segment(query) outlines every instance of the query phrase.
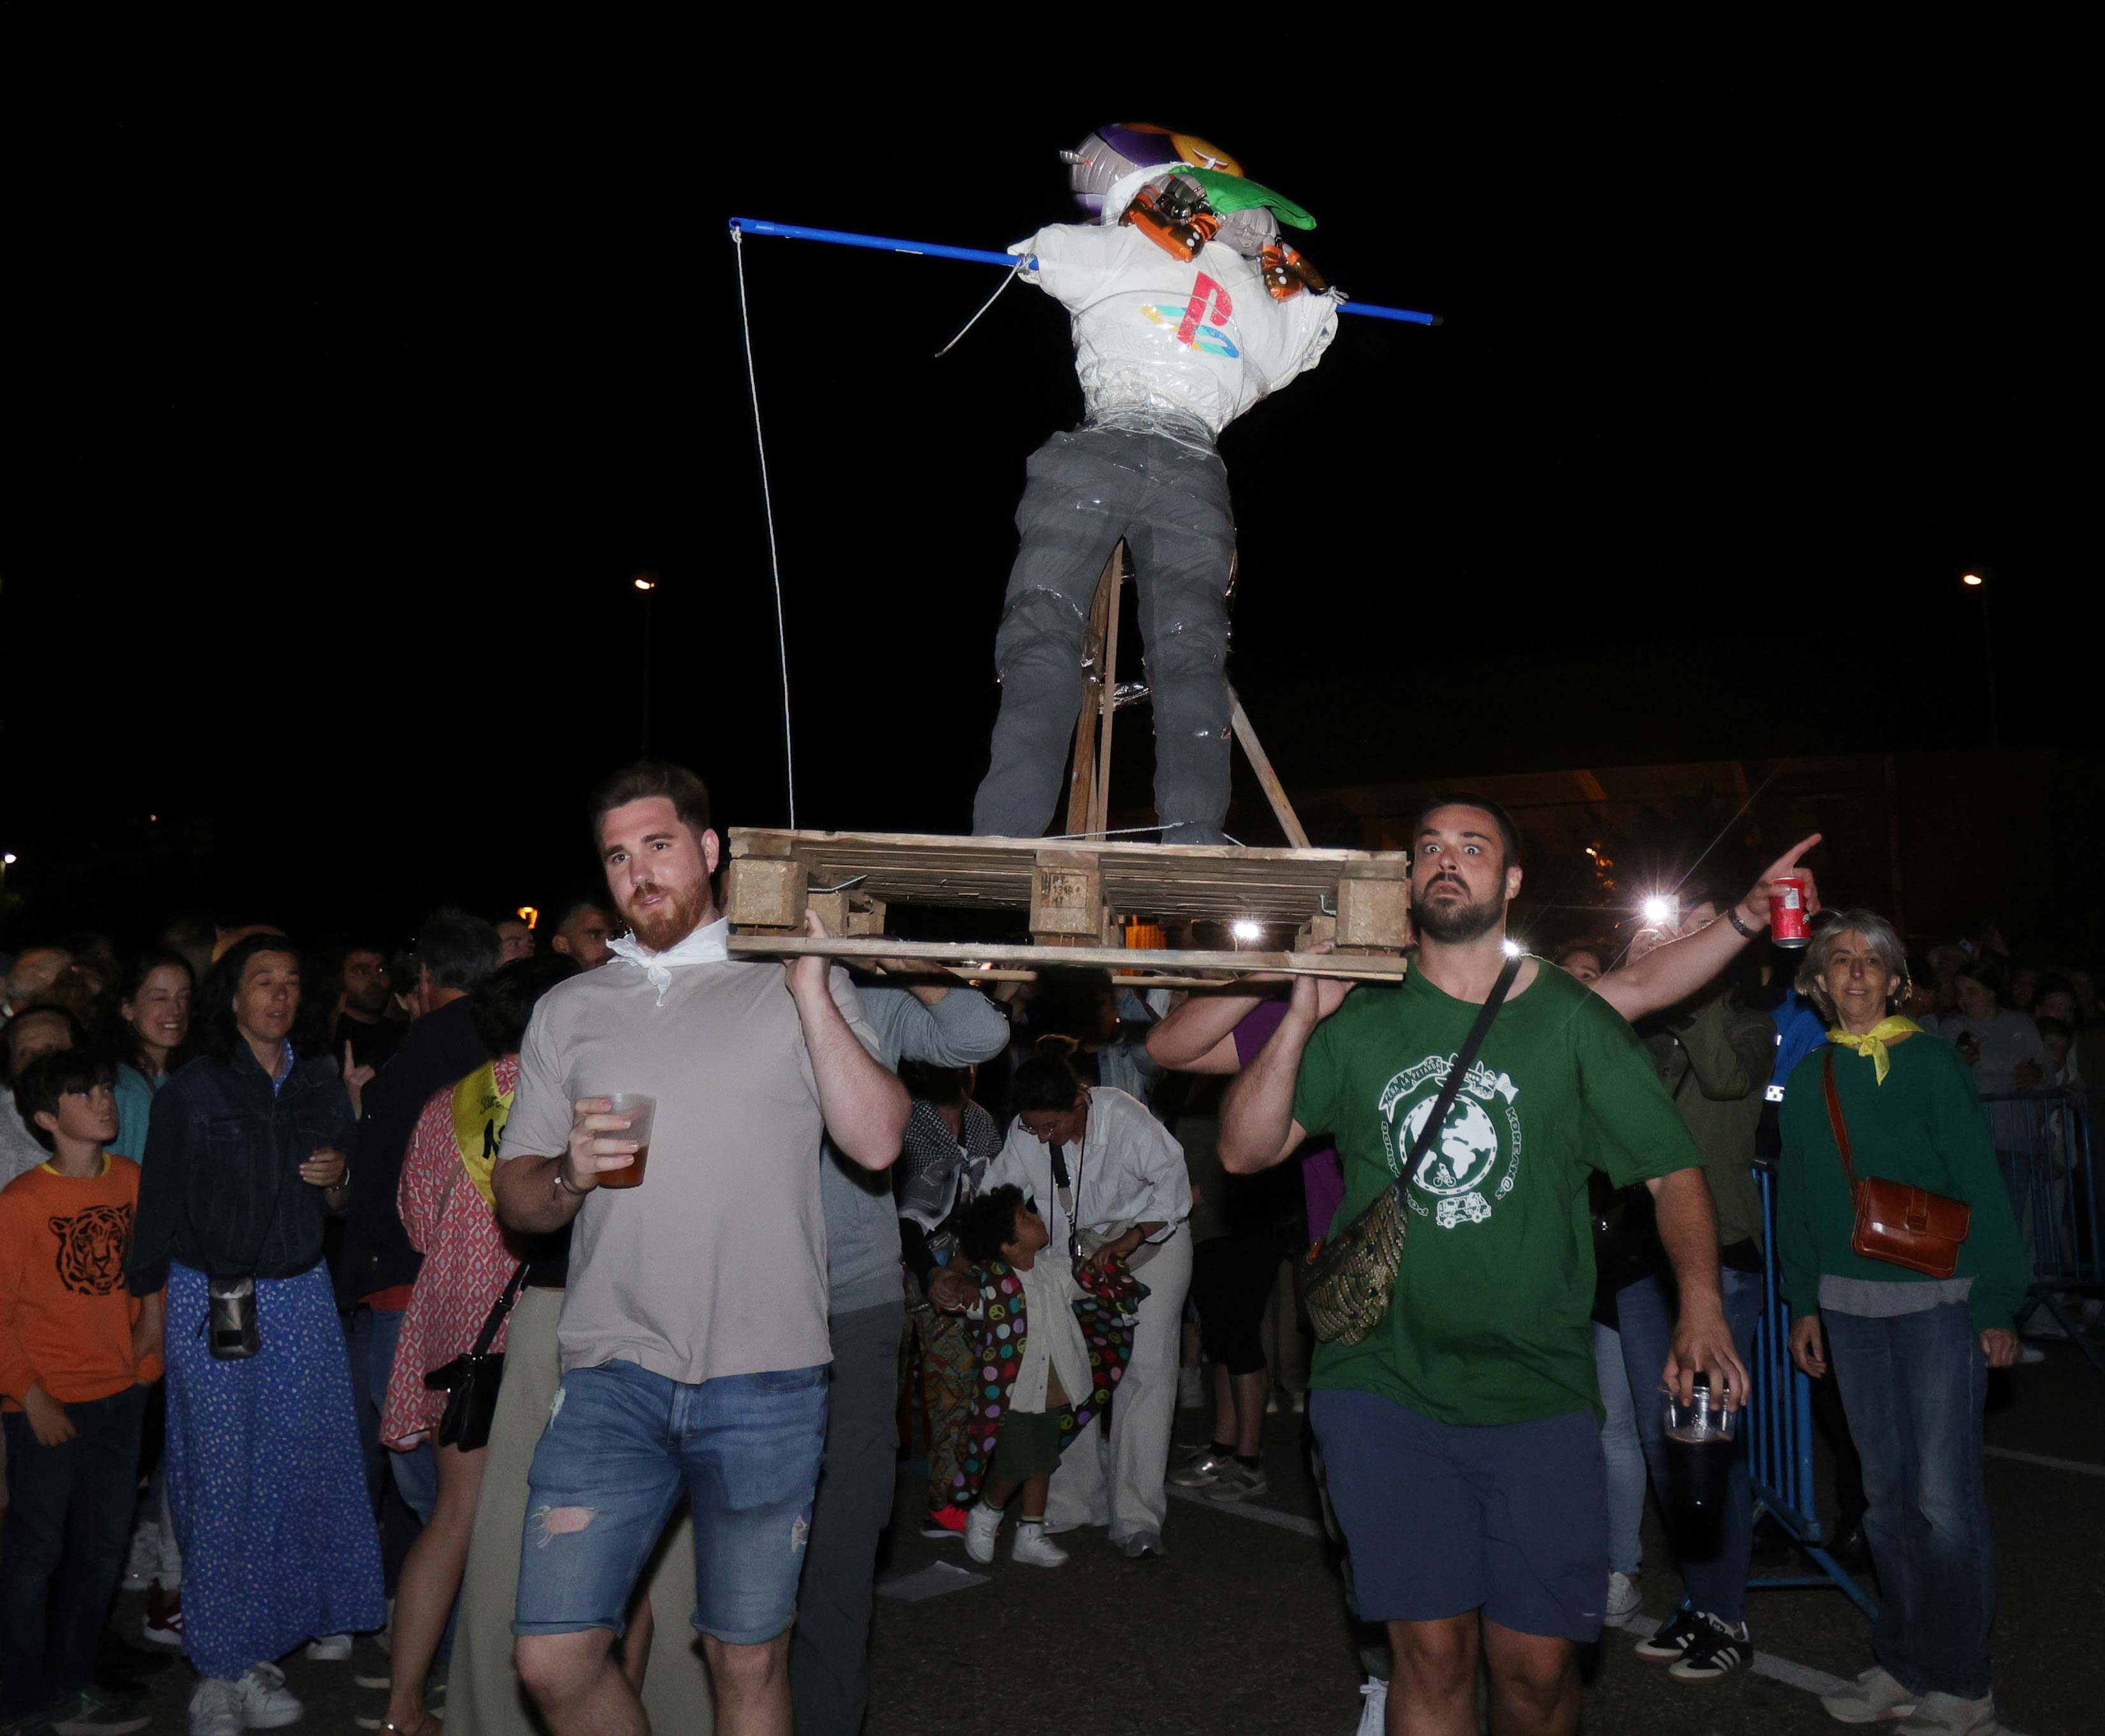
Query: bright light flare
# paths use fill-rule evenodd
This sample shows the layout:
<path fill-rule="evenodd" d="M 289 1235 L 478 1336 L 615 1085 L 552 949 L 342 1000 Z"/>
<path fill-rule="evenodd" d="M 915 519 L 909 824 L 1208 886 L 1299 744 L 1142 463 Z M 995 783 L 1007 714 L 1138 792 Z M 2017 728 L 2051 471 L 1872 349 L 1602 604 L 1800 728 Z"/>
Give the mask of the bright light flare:
<path fill-rule="evenodd" d="M 539 913 L 537 908 L 529 905 L 518 908 L 516 913 L 519 920 L 524 922 L 531 932 L 537 928 Z"/>
<path fill-rule="evenodd" d="M 1502 951 L 1507 957 L 1514 957 L 1522 956 L 1525 950 L 1524 944 L 1508 937 L 1502 943 Z"/>
<path fill-rule="evenodd" d="M 1240 919 L 1232 923 L 1231 934 L 1239 943 L 1254 942 L 1263 939 L 1264 930 L 1262 925 L 1254 920 Z"/>
<path fill-rule="evenodd" d="M 1642 906 L 1642 913 L 1647 923 L 1656 926 L 1672 922 L 1675 916 L 1674 901 L 1667 897 L 1655 895 L 1645 899 Z"/>
<path fill-rule="evenodd" d="M 657 581 L 638 575 L 632 582 L 634 587 L 640 591 L 648 592 L 656 589 Z"/>
<path fill-rule="evenodd" d="M 1969 572 L 1962 575 L 1962 583 L 1969 587 L 1979 587 L 1986 582 L 1982 575 Z"/>

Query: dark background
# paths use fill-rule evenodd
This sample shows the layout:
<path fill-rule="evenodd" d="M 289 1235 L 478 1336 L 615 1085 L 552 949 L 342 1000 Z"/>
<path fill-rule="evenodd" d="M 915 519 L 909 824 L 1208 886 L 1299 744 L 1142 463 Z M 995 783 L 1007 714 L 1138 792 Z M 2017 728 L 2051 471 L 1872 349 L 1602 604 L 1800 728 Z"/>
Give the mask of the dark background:
<path fill-rule="evenodd" d="M 2073 263 L 2093 203 L 2044 84 L 1980 93 L 1796 72 L 1729 92 L 1591 76 L 1524 92 L 1493 60 L 1414 59 L 1353 97 L 1226 79 L 1185 98 L 1175 78 L 1097 91 L 999 52 L 957 79 L 865 80 L 844 96 L 729 74 L 703 44 L 642 38 L 430 67 L 409 46 L 358 65 L 285 43 L 270 76 L 199 81 L 132 105 L 91 94 L 21 129 L 10 246 L 8 499 L 0 535 L 0 847 L 17 851 L 0 947 L 81 924 L 140 939 L 180 907 L 320 934 L 405 930 L 433 903 L 552 907 L 595 881 L 581 806 L 591 782 L 639 748 L 643 668 L 638 569 L 656 569 L 650 745 L 703 771 L 727 824 L 787 819 L 774 613 L 726 216 L 734 213 L 995 248 L 1072 214 L 1057 150 L 1131 114 L 1198 130 L 1317 214 L 1309 255 L 1352 295 L 1442 314 L 1435 331 L 1348 319 L 1321 366 L 1226 435 L 1242 541 L 1233 676 L 1291 788 L 1746 756 L 1978 748 L 1989 737 L 1981 604 L 1957 574 L 1989 565 L 2004 743 L 2080 756 L 2096 746 L 2090 552 L 2072 498 L 2087 484 L 2093 270 Z M 962 831 L 996 702 L 990 652 L 1027 453 L 1079 411 L 1062 311 L 1019 284 L 946 359 L 932 359 L 997 281 L 987 267 L 754 239 L 744 249 L 781 556 L 802 825 Z M 1145 713 L 1124 713 L 1120 801 L 1146 807 Z"/>

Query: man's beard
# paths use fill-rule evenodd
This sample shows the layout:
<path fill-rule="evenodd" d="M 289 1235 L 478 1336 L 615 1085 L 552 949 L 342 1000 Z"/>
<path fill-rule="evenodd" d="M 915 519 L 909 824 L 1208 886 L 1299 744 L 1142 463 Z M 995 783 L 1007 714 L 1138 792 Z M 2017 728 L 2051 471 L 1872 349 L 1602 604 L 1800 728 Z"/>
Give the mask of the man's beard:
<path fill-rule="evenodd" d="M 683 892 L 647 883 L 637 894 L 638 899 L 658 892 L 665 895 L 665 902 L 653 909 L 629 917 L 632 935 L 640 944 L 653 953 L 665 951 L 678 943 L 701 925 L 708 909 L 705 884 Z"/>
<path fill-rule="evenodd" d="M 1445 944 L 1459 945 L 1476 940 L 1499 925 L 1504 916 L 1504 901 L 1495 895 L 1479 903 L 1466 902 L 1466 889 L 1464 902 L 1434 904 L 1415 900 L 1411 913 L 1415 932 Z"/>

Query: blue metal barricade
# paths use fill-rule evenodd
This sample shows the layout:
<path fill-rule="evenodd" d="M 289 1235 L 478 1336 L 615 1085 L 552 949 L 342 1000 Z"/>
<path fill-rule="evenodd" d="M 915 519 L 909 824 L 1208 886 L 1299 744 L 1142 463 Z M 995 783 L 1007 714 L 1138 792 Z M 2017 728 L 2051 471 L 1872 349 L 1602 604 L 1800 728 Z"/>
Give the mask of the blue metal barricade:
<path fill-rule="evenodd" d="M 2101 1310 L 2092 1299 L 2105 1298 L 2105 1245 L 2101 1244 L 2099 1204 L 2093 1161 L 2088 1105 L 2073 1092 L 2056 1090 L 1983 1096 L 1998 1155 L 2034 1279 L 2017 1320 L 2022 1332 L 2043 1310 L 2046 1319 L 2030 1326 L 2028 1337 L 2067 1339 L 2075 1343 L 2101 1374 L 2105 1374 L 2105 1357 L 2085 1334 Z"/>
<path fill-rule="evenodd" d="M 1755 1338 L 1752 1395 L 1745 1420 L 1750 1477 L 1756 1503 L 1756 1518 L 1768 1512 L 1819 1569 L 1817 1575 L 1750 1578 L 1749 1589 L 1835 1586 L 1869 1616 L 1875 1614 L 1875 1604 L 1856 1580 L 1828 1551 L 1826 1528 L 1817 1516 L 1812 1452 L 1813 1429 L 1810 1379 L 1795 1367 L 1788 1351 L 1791 1312 L 1781 1294 L 1776 1251 L 1774 1177 L 1767 1166 L 1756 1166 L 1764 1222 L 1764 1299 Z"/>

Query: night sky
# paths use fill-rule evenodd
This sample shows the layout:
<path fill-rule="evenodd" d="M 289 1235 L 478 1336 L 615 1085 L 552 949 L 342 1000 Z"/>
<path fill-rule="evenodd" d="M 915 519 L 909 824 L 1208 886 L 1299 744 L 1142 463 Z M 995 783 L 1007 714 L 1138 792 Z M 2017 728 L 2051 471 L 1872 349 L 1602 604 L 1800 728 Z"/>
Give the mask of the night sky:
<path fill-rule="evenodd" d="M 1030 81 L 1030 97 L 946 110 L 951 91 L 875 91 L 790 119 L 636 42 L 631 76 L 428 78 L 83 116 L 16 162 L 29 194 L 11 220 L 8 506 L 0 530 L 0 833 L 18 855 L 0 948 L 79 924 L 141 939 L 181 906 L 324 935 L 403 932 L 434 903 L 552 907 L 594 881 L 581 804 L 592 780 L 638 750 L 644 674 L 638 569 L 657 569 L 649 740 L 708 778 L 726 824 L 787 819 L 772 603 L 726 216 L 735 213 L 998 248 L 1071 212 L 1057 153 L 1104 119 L 1149 117 L 1209 136 L 1320 218 L 1306 251 L 1348 292 L 1443 315 L 1436 331 L 1349 319 L 1321 365 L 1226 435 L 1242 543 L 1233 676 L 1290 788 L 1707 757 L 1979 746 L 1988 736 L 1980 604 L 1957 574 L 1989 565 L 2005 742 L 2093 748 L 2092 541 L 2076 541 L 2090 311 L 2071 257 L 2091 212 L 2043 100 L 1961 127 L 1936 102 L 1768 92 L 1757 102 L 1456 99 L 1446 69 L 1421 63 L 1379 105 L 1262 96 L 1254 79 L 1189 100 Z M 932 357 L 995 284 L 989 268 L 754 239 L 744 256 L 783 567 L 800 823 L 886 830 L 963 830 L 996 699 L 990 654 L 1026 455 L 1079 409 L 1062 311 L 1018 284 L 949 357 Z M 1124 798 L 1145 803 L 1145 713 L 1125 713 Z"/>

